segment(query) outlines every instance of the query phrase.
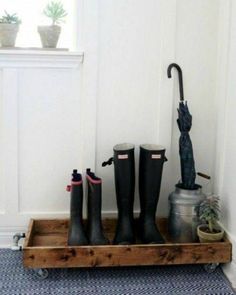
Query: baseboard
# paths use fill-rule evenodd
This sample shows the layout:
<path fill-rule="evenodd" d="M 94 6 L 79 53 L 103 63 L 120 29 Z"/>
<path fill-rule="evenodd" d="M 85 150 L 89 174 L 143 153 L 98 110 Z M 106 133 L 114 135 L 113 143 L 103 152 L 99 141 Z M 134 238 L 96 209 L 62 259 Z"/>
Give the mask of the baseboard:
<path fill-rule="evenodd" d="M 224 229 L 228 238 L 232 244 L 232 261 L 229 263 L 222 266 L 223 271 L 226 276 L 232 285 L 233 288 L 236 288 L 236 252 L 233 250 L 236 249 L 236 236 L 231 234 L 226 230 L 222 224 L 221 225 Z"/>
<path fill-rule="evenodd" d="M 10 248 L 12 245 L 13 237 L 16 233 L 20 233 L 24 232 L 24 234 L 27 230 L 27 228 L 21 227 L 0 227 L 0 248 Z"/>
<path fill-rule="evenodd" d="M 231 235 L 228 232 L 228 237 L 232 244 L 232 252 L 233 250 L 232 261 L 230 263 L 223 265 L 222 269 L 234 288 L 236 288 L 236 256 L 234 250 L 235 248 L 236 250 L 236 237 Z"/>
<path fill-rule="evenodd" d="M 106 211 L 102 212 L 103 219 L 104 218 L 117 218 L 117 210 L 112 211 L 110 210 L 111 211 Z M 135 218 L 139 216 L 140 212 L 139 210 L 134 210 L 134 216 Z"/>
<path fill-rule="evenodd" d="M 236 289 L 236 261 L 234 260 L 232 260 L 232 262 L 222 266 L 223 271 L 226 276 L 232 285 L 233 288 Z"/>

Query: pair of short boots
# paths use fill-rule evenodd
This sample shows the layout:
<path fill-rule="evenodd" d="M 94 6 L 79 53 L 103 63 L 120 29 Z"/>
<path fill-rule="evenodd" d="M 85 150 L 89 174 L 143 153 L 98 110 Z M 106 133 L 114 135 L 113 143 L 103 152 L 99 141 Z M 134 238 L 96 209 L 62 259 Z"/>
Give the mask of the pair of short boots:
<path fill-rule="evenodd" d="M 163 169 L 163 165 L 166 160 L 165 153 L 165 149 L 161 146 L 149 144 L 140 145 L 139 178 L 140 214 L 138 222 L 137 234 L 142 243 L 148 244 L 151 243 L 160 244 L 165 242 L 158 229 L 156 223 L 156 210 L 159 198 L 162 174 Z M 117 205 L 118 209 L 118 219 L 115 236 L 112 244 L 131 244 L 135 243 L 135 236 L 133 212 L 135 183 L 135 175 L 134 144 L 117 144 L 113 149 L 114 153 L 113 158 L 110 158 L 108 161 L 103 163 L 103 166 L 109 165 L 114 162 L 115 181 Z"/>
<path fill-rule="evenodd" d="M 68 236 L 68 245 L 72 246 L 83 245 L 104 245 L 109 243 L 108 239 L 104 235 L 102 226 L 101 215 L 101 205 L 102 181 L 100 178 L 96 177 L 94 173 L 87 169 L 86 173 L 87 185 L 87 220 L 86 231 L 83 224 L 82 212 L 83 210 L 83 183 L 81 174 L 78 173 L 77 170 L 73 170 L 71 185 L 67 187 L 67 191 L 71 191 L 70 214 L 70 220 Z"/>

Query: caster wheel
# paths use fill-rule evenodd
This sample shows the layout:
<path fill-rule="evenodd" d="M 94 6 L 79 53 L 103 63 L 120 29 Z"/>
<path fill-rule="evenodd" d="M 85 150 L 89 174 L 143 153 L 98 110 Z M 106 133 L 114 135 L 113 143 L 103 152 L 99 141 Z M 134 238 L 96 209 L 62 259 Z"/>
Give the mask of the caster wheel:
<path fill-rule="evenodd" d="M 47 278 L 49 274 L 47 269 L 44 269 L 40 268 L 38 269 L 34 269 L 35 275 L 36 275 L 38 279 L 43 280 Z"/>
<path fill-rule="evenodd" d="M 204 268 L 207 273 L 213 273 L 219 265 L 219 263 L 212 263 L 204 265 Z"/>

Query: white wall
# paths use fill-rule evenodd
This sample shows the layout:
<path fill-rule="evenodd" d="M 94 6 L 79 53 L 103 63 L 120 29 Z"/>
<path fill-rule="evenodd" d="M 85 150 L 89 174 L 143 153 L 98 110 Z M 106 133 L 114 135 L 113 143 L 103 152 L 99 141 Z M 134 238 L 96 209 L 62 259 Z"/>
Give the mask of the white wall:
<path fill-rule="evenodd" d="M 176 110 L 179 99 L 179 91 L 177 87 L 172 93 L 172 82 L 177 79 L 177 74 L 173 72 L 173 80 L 168 80 L 166 72 L 169 63 L 176 61 L 183 67 L 185 94 L 193 115 L 193 128 L 191 133 L 195 150 L 196 166 L 197 170 L 213 175 L 214 128 L 214 103 L 217 41 L 218 1 L 148 1 L 148 6 L 146 1 L 104 1 L 100 5 L 100 28 L 98 98 L 97 129 L 96 170 L 104 178 L 104 210 L 113 211 L 115 207 L 115 199 L 113 179 L 113 167 L 101 168 L 101 163 L 111 155 L 113 145 L 120 142 L 130 142 L 136 144 L 136 166 L 138 166 L 138 145 L 142 143 L 158 143 L 166 146 L 169 160 L 165 165 L 161 197 L 158 209 L 159 215 L 167 215 L 168 195 L 180 178 L 178 150 L 178 141 L 179 133 L 176 123 L 177 112 Z M 138 195 L 136 195 L 136 208 L 138 208 Z M 206 185 L 204 181 L 199 180 L 201 184 Z M 205 128 L 211 124 L 211 128 Z"/>
<path fill-rule="evenodd" d="M 233 261 L 224 268 L 226 273 L 235 287 L 236 287 L 236 257 L 235 253 L 236 241 L 236 223 L 235 212 L 236 200 L 235 196 L 236 190 L 236 185 L 235 181 L 236 175 L 236 134 L 235 130 L 236 120 L 235 114 L 236 104 L 235 95 L 236 97 L 236 86 L 235 82 L 236 72 L 236 58 L 235 54 L 236 50 L 236 25 L 234 20 L 236 16 L 236 5 L 235 1 L 228 0 L 220 2 L 219 35 L 218 70 L 216 99 L 218 104 L 217 115 L 217 133 L 216 146 L 215 169 L 215 191 L 220 195 L 222 208 L 222 223 L 226 230 L 233 245 Z"/>
<path fill-rule="evenodd" d="M 2 164 L 0 187 L 0 231 L 2 235 L 2 241 L 9 243 L 10 234 L 18 228 L 25 228 L 29 218 L 38 216 L 49 217 L 61 217 L 68 213 L 69 200 L 64 188 L 68 181 L 71 170 L 76 167 L 84 171 L 87 166 L 94 168 L 103 179 L 103 209 L 106 214 L 113 214 L 116 210 L 113 177 L 113 167 L 101 168 L 101 163 L 111 155 L 113 144 L 126 141 L 136 144 L 136 152 L 138 161 L 138 145 L 142 143 L 158 143 L 166 146 L 168 161 L 165 165 L 161 196 L 158 211 L 158 215 L 167 215 L 167 198 L 179 178 L 178 141 L 179 132 L 175 122 L 177 114 L 176 109 L 179 96 L 177 76 L 174 72 L 171 80 L 167 79 L 166 69 L 171 62 L 177 61 L 183 68 L 185 93 L 194 119 L 191 133 L 194 146 L 197 170 L 213 175 L 214 147 L 214 125 L 215 106 L 214 98 L 217 46 L 218 1 L 203 0 L 199 1 L 190 0 L 178 1 L 152 0 L 148 1 L 126 0 L 115 1 L 105 0 L 89 0 L 80 5 L 81 21 L 80 39 L 85 52 L 84 63 L 76 69 L 72 67 L 65 69 L 59 67 L 52 69 L 53 60 L 49 65 L 45 61 L 43 70 L 32 66 L 26 69 L 23 65 L 9 69 L 7 63 L 0 62 L 1 68 L 0 82 L 1 94 L 0 98 L 1 114 L 1 157 Z M 136 210 L 138 210 L 138 198 L 136 194 Z M 11 80 L 13 74 L 13 85 Z"/>
<path fill-rule="evenodd" d="M 171 102 L 172 96 L 172 83 L 166 83 L 166 67 L 174 58 L 175 11 L 175 0 L 164 5 L 162 1 L 150 0 L 147 5 L 147 1 L 111 1 L 105 0 L 101 1 L 100 12 L 99 64 L 98 81 L 97 114 L 96 171 L 104 180 L 103 190 L 104 194 L 103 209 L 112 213 L 116 210 L 113 175 L 113 166 L 102 168 L 101 163 L 113 154 L 113 146 L 117 143 L 128 142 L 136 144 L 136 169 L 138 169 L 139 144 L 146 143 L 161 143 L 169 148 L 171 137 L 171 123 L 172 106 Z M 161 128 L 165 129 L 168 135 L 165 139 L 161 132 Z M 163 114 L 160 112 L 161 104 L 166 108 Z M 136 197 L 136 210 L 138 206 Z"/>
<path fill-rule="evenodd" d="M 215 98 L 216 76 L 217 38 L 218 6 L 218 1 L 191 1 L 185 0 L 183 1 L 178 1 L 177 10 L 176 41 L 176 61 L 181 65 L 183 70 L 184 90 L 185 98 L 188 102 L 189 109 L 193 116 L 193 125 L 191 131 L 191 135 L 194 151 L 195 162 L 196 170 L 207 174 L 213 177 L 214 165 L 215 123 L 216 121 L 215 110 L 216 105 Z M 175 177 L 180 175 L 180 171 L 177 140 L 178 142 L 179 134 L 176 123 L 178 103 L 178 86 L 176 82 L 175 89 L 176 93 L 174 103 L 173 123 L 172 134 L 172 147 L 171 151 L 172 163 L 172 167 L 170 175 L 174 184 L 178 178 Z M 207 193 L 212 191 L 212 181 L 209 182 L 204 179 L 197 177 L 197 182 L 203 186 L 203 191 Z"/>

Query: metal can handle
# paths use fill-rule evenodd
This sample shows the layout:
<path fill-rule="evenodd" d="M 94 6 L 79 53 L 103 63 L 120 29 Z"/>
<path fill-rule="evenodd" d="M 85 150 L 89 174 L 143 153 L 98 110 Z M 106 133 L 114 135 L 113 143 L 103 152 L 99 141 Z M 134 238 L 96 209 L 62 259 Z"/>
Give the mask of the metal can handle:
<path fill-rule="evenodd" d="M 197 175 L 203 178 L 210 180 L 212 178 L 210 176 L 201 172 L 198 172 Z"/>

